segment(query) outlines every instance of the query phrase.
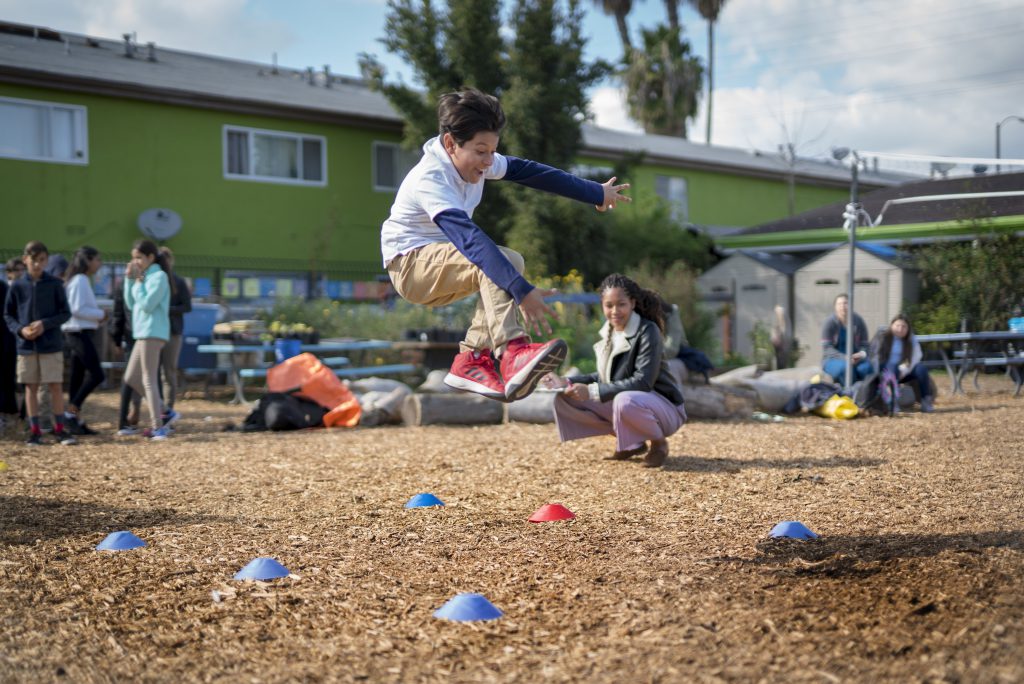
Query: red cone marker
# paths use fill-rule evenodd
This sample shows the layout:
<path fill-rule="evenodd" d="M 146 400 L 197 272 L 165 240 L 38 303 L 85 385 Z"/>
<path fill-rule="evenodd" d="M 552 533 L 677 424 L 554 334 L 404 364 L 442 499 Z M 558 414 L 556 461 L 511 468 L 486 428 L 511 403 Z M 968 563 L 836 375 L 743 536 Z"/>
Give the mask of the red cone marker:
<path fill-rule="evenodd" d="M 574 513 L 562 505 L 557 504 L 547 504 L 541 507 L 530 516 L 529 521 L 534 523 L 555 521 L 562 520 L 570 520 L 576 517 Z"/>

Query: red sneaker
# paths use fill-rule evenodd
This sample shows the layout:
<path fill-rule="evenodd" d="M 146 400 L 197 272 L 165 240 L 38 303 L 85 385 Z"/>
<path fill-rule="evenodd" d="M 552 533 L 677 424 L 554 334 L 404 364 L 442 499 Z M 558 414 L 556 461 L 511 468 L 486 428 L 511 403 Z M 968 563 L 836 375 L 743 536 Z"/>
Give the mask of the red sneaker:
<path fill-rule="evenodd" d="M 444 380 L 445 385 L 461 390 L 475 393 L 492 399 L 505 400 L 505 387 L 501 377 L 496 370 L 489 349 L 478 352 L 473 351 L 461 352 L 456 356 L 450 369 Z"/>
<path fill-rule="evenodd" d="M 567 344 L 562 339 L 556 339 L 543 343 L 530 343 L 528 337 L 521 337 L 509 342 L 500 363 L 501 373 L 505 380 L 505 399 L 511 402 L 525 397 L 532 393 L 540 379 L 546 374 L 557 370 L 565 359 L 567 354 Z"/>

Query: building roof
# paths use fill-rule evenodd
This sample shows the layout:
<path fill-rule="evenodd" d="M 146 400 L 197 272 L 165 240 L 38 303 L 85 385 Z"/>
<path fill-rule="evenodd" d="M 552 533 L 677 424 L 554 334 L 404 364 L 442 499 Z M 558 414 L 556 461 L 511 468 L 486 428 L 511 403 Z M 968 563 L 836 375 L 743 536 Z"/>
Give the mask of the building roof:
<path fill-rule="evenodd" d="M 358 120 L 359 124 L 401 130 L 402 120 L 382 95 L 370 90 L 359 80 L 256 63 L 154 46 L 150 60 L 150 45 L 133 46 L 134 58 L 127 58 L 128 43 L 10 23 L 0 23 L 0 80 L 25 84 L 125 96 L 194 106 L 221 107 L 279 115 L 287 111 L 293 119 L 300 111 L 307 118 L 339 122 Z"/>
<path fill-rule="evenodd" d="M 702 144 L 671 136 L 632 133 L 601 128 L 586 123 L 582 128 L 585 153 L 619 155 L 624 152 L 642 153 L 646 162 L 690 168 L 702 168 L 710 170 L 741 170 L 747 173 L 775 179 L 790 172 L 786 163 L 779 155 L 752 150 Z M 825 184 L 836 187 L 849 187 L 851 171 L 838 163 L 797 158 L 793 170 L 797 182 Z M 868 171 L 860 174 L 861 182 L 870 187 L 890 186 L 905 182 L 909 178 L 902 174 Z"/>
<path fill-rule="evenodd" d="M 804 255 L 797 255 L 782 253 L 770 253 L 761 251 L 749 250 L 739 250 L 738 253 L 748 257 L 766 266 L 786 275 L 791 275 L 810 260 Z"/>
<path fill-rule="evenodd" d="M 1012 197 L 976 198 L 926 201 L 888 206 L 884 213 L 883 225 L 914 224 L 947 221 L 966 221 L 1004 216 L 1024 215 L 1024 195 Z M 953 194 L 1011 191 L 1024 190 L 1024 173 L 981 175 L 939 180 L 926 180 L 868 192 L 859 198 L 864 209 L 874 219 L 887 201 L 892 199 Z M 754 235 L 838 227 L 842 227 L 845 202 L 837 202 L 790 217 L 762 224 L 743 231 L 736 235 Z"/>
<path fill-rule="evenodd" d="M 182 51 L 159 45 L 141 45 L 9 22 L 0 22 L 0 81 L 133 98 L 175 104 L 341 124 L 350 123 L 400 132 L 403 120 L 382 94 L 369 89 L 361 79 Z M 643 153 L 645 162 L 677 167 L 777 179 L 789 171 L 778 155 L 727 147 L 702 145 L 674 137 L 621 132 L 585 124 L 582 131 L 585 154 L 614 159 L 630 153 Z M 799 183 L 845 187 L 849 181 L 849 171 L 836 163 L 799 159 L 792 170 Z M 868 187 L 888 186 L 906 179 L 892 174 L 865 172 L 861 181 Z"/>

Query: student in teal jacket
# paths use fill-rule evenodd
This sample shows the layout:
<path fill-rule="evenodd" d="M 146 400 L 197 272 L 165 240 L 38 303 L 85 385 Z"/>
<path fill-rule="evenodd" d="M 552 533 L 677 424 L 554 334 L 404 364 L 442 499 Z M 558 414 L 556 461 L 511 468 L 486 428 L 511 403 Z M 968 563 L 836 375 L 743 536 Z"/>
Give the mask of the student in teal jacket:
<path fill-rule="evenodd" d="M 150 412 L 151 428 L 145 435 L 154 440 L 166 439 L 169 433 L 168 426 L 180 417 L 174 410 L 165 414 L 158 387 L 158 376 L 160 364 L 160 353 L 170 337 L 169 308 L 173 284 L 169 276 L 170 269 L 151 240 L 140 239 L 133 244 L 131 261 L 126 268 L 124 294 L 125 305 L 131 312 L 133 336 L 135 340 L 125 373 L 125 383 L 145 397 Z M 127 427 L 119 431 L 120 435 L 134 434 L 134 429 Z"/>

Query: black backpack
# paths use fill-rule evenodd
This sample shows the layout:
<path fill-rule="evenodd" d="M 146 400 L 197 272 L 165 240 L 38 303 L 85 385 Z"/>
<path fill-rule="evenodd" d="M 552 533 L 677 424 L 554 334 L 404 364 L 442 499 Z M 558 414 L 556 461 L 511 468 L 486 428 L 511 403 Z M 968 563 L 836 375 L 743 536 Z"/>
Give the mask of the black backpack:
<path fill-rule="evenodd" d="M 269 393 L 261 397 L 256 407 L 246 418 L 242 426 L 242 431 L 291 430 L 323 426 L 323 419 L 328 410 L 313 401 L 297 397 L 290 393 Z"/>

